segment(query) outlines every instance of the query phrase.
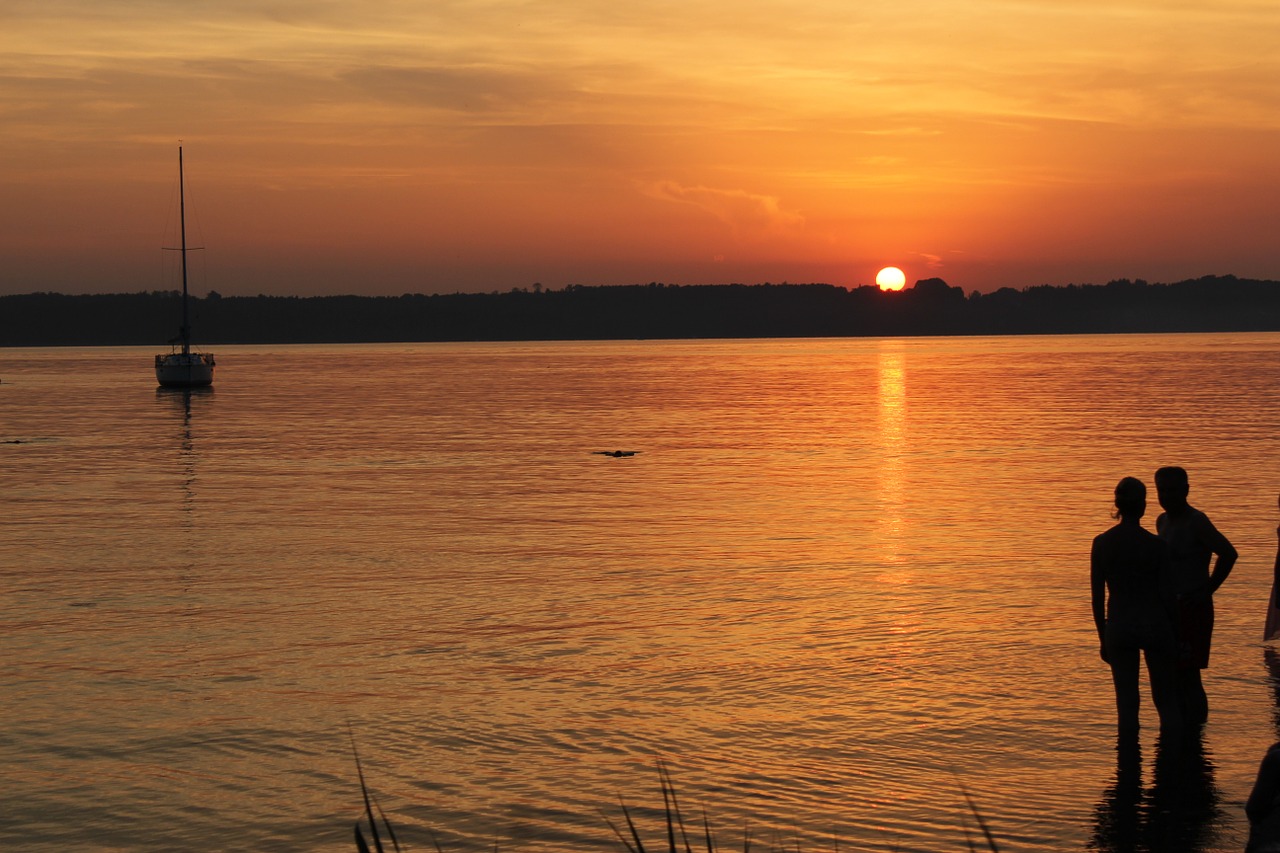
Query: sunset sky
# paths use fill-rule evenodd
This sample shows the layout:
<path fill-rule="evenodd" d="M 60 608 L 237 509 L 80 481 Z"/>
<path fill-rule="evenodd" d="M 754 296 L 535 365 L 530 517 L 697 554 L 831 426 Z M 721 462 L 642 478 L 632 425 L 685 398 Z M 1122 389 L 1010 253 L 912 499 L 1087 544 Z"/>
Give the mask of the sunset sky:
<path fill-rule="evenodd" d="M 175 240 L 177 146 L 185 146 L 191 242 L 206 247 L 191 288 L 198 295 L 454 292 L 572 284 L 822 282 L 871 285 L 883 265 L 901 266 L 909 282 L 937 275 L 967 291 L 1130 278 L 1169 282 L 1214 273 L 1280 280 L 1280 5 L 1271 0 L 975 0 L 762 0 L 611 3 L 591 0 L 6 0 L 0 15 L 0 293 L 134 291 L 173 288 L 161 248 Z"/>

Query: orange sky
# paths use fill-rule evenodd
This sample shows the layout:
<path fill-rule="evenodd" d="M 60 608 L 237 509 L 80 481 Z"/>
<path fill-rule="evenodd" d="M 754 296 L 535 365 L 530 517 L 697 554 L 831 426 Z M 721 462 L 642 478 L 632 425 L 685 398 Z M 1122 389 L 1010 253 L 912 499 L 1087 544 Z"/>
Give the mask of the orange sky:
<path fill-rule="evenodd" d="M 184 140 L 193 241 L 205 246 L 196 294 L 405 293 L 584 284 L 821 281 L 847 286 L 873 283 L 877 268 L 897 264 L 911 281 L 936 275 L 967 290 L 1135 278 L 1166 282 L 1214 273 L 1280 279 L 1280 6 L 1272 0 L 974 0 L 808 0 L 633 2 L 501 0 L 7 0 L 0 21 L 0 292 L 107 292 L 173 288 L 159 249 L 172 237 L 177 143 Z"/>

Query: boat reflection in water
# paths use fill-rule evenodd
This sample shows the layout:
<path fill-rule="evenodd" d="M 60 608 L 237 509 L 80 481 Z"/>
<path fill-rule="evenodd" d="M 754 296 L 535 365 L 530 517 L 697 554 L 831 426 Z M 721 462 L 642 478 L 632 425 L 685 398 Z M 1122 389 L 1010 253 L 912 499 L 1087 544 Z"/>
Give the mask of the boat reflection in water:
<path fill-rule="evenodd" d="M 214 394 L 214 389 L 208 385 L 201 387 L 160 387 L 156 389 L 157 400 L 167 402 L 177 411 L 181 413 L 182 422 L 179 445 L 179 456 L 182 473 L 183 501 L 182 509 L 184 513 L 190 513 L 194 508 L 197 457 L 192 426 L 193 399 L 197 401 L 196 407 L 205 406 Z"/>

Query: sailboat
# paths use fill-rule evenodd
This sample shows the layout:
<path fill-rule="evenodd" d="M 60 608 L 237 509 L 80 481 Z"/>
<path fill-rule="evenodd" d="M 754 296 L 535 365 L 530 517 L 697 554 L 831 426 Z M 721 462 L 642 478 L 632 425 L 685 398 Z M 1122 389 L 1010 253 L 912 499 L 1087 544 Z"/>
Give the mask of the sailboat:
<path fill-rule="evenodd" d="M 187 276 L 187 250 L 185 227 L 185 196 L 183 178 L 182 146 L 178 148 L 179 158 L 179 200 L 181 243 L 182 319 L 179 336 L 171 340 L 171 352 L 155 356 L 156 379 L 162 387 L 188 388 L 208 386 L 212 385 L 215 362 L 213 354 L 192 351 L 189 318 L 189 302 Z"/>

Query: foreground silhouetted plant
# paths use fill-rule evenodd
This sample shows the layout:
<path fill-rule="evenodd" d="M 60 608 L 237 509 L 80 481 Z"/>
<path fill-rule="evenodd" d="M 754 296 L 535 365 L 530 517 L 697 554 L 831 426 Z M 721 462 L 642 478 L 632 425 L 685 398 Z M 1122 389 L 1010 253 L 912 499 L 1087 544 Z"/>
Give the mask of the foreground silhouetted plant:
<path fill-rule="evenodd" d="M 998 849 L 992 833 L 967 791 L 962 785 L 961 789 L 969 809 L 982 832 L 991 853 L 998 853 Z M 969 847 L 971 851 L 976 851 L 972 840 L 968 836 L 968 831 L 966 826 L 966 838 L 969 843 Z"/>
<path fill-rule="evenodd" d="M 658 770 L 664 805 L 667 853 L 692 853 L 692 848 L 679 805 L 676 791 L 669 772 L 664 762 L 659 761 Z M 610 828 L 630 853 L 648 853 L 629 811 L 620 796 L 619 804 L 626 822 L 629 839 L 607 815 L 603 815 Z M 966 790 L 962 789 L 964 798 L 986 841 L 990 853 L 999 853 L 993 834 Z M 702 841 L 708 853 L 716 853 L 717 846 L 704 808 L 702 816 Z M 752 841 L 749 829 L 744 828 L 743 841 L 743 852 L 749 853 Z M 976 853 L 977 849 L 966 827 L 965 834 L 971 853 Z M 798 841 L 795 845 L 796 852 L 801 853 Z M 838 841 L 834 849 L 838 850 Z"/>
<path fill-rule="evenodd" d="M 657 766 L 664 807 L 667 853 L 693 853 L 671 775 L 664 762 L 659 761 Z M 358 820 L 355 825 L 355 840 L 359 853 L 385 853 L 373 809 L 376 806 L 384 828 L 396 853 L 403 853 L 391 826 L 376 799 L 369 795 L 353 738 L 352 742 L 373 848 L 365 839 Z M 605 821 L 618 839 L 630 853 L 648 853 L 626 804 L 619 798 L 619 803 L 628 831 L 625 835 L 608 816 L 602 812 Z M 993 834 L 966 790 L 961 789 L 969 810 L 980 828 L 990 853 L 1000 853 Z M 717 847 L 705 809 L 702 814 L 702 840 L 708 853 L 716 853 Z M 743 853 L 750 853 L 752 839 L 749 830 L 744 828 Z M 978 853 L 976 847 L 965 826 L 965 834 L 970 853 Z M 438 853 L 443 853 L 438 842 L 432 839 Z M 798 841 L 795 846 L 796 853 L 801 853 Z"/>
<path fill-rule="evenodd" d="M 664 805 L 665 819 L 668 846 L 671 853 L 678 851 L 676 832 L 677 828 L 686 853 L 691 853 L 691 848 L 673 783 L 664 762 L 659 761 L 658 770 Z M 603 815 L 606 822 L 622 844 L 632 853 L 645 853 L 645 847 L 625 804 L 619 796 L 619 805 L 622 810 L 631 838 L 630 842 L 607 815 Z M 702 819 L 704 838 L 708 853 L 715 853 L 715 844 L 708 818 L 704 809 Z M 750 851 L 750 837 L 749 832 L 744 831 L 744 851 Z"/>
<path fill-rule="evenodd" d="M 365 812 L 373 845 L 372 849 L 362 833 L 359 819 L 355 822 L 354 833 L 358 853 L 370 853 L 374 851 L 385 853 L 385 849 L 380 836 L 377 823 L 373 813 L 373 806 L 376 805 L 388 838 L 396 853 L 401 853 L 401 848 L 395 836 L 393 828 L 375 798 L 371 798 L 363 774 L 358 752 L 352 736 L 352 748 L 363 797 Z"/>

